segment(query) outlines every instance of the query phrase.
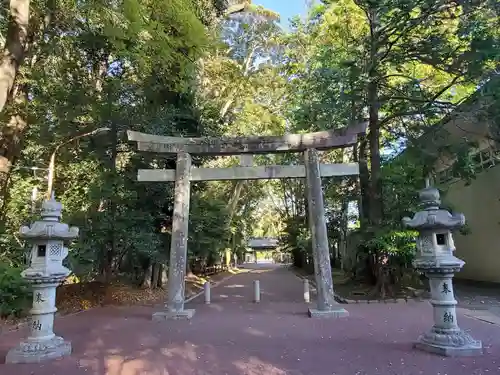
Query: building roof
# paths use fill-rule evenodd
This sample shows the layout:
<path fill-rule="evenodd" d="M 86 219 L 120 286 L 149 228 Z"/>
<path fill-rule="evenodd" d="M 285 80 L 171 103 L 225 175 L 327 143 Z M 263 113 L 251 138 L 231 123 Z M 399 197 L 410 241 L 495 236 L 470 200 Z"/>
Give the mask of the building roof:
<path fill-rule="evenodd" d="M 427 153 L 435 155 L 439 153 L 439 148 L 447 145 L 479 140 L 490 136 L 490 128 L 491 124 L 485 115 L 485 110 L 488 106 L 486 101 L 489 96 L 494 85 L 500 81 L 500 75 L 497 74 L 490 77 L 481 87 L 468 97 L 451 113 L 445 116 L 442 120 L 426 129 L 422 135 L 410 146 L 401 152 L 396 158 L 401 157 L 409 151 L 416 148 L 420 150 L 424 149 Z"/>
<path fill-rule="evenodd" d="M 279 244 L 279 240 L 276 238 L 270 238 L 262 237 L 260 238 L 251 238 L 248 243 L 248 247 L 255 249 L 272 249 L 277 248 Z"/>

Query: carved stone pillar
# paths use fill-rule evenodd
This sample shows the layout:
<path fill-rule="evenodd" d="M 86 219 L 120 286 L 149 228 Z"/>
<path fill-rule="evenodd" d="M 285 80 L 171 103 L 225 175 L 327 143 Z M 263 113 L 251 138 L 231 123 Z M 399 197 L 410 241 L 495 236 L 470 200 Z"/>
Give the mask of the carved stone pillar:
<path fill-rule="evenodd" d="M 33 303 L 30 312 L 30 332 L 27 338 L 7 353 L 6 363 L 29 363 L 40 362 L 71 355 L 71 343 L 56 335 L 53 330 L 55 311 L 56 289 L 66 278 L 72 272 L 61 263 L 69 255 L 67 246 L 70 242 L 78 237 L 79 229 L 60 222 L 62 207 L 61 203 L 51 199 L 43 202 L 41 215 L 43 220 L 36 221 L 29 227 L 20 227 L 20 237 L 32 243 L 30 266 L 20 274 L 33 286 Z"/>
<path fill-rule="evenodd" d="M 418 349 L 446 356 L 473 356 L 482 354 L 482 342 L 472 338 L 471 335 L 461 330 L 457 324 L 456 307 L 457 302 L 454 297 L 452 280 L 454 273 L 459 272 L 465 263 L 453 255 L 455 248 L 452 234 L 452 230 L 465 225 L 465 218 L 463 214 L 451 214 L 447 211 L 440 208 L 440 197 L 438 189 L 427 187 L 421 191 L 419 195 L 423 209 L 415 214 L 414 218 L 403 218 L 403 225 L 419 232 L 417 240 L 417 253 L 413 264 L 417 270 L 424 272 L 429 279 L 432 299 L 434 325 L 429 331 L 420 336 L 415 346 Z"/>
<path fill-rule="evenodd" d="M 345 309 L 341 308 L 334 298 L 334 294 L 327 232 L 320 169 L 318 157 L 318 151 L 315 149 L 308 149 L 304 153 L 308 199 L 309 221 L 312 239 L 312 250 L 314 263 L 316 287 L 317 291 L 317 309 L 309 309 L 309 317 L 344 317 L 349 315 Z"/>
<path fill-rule="evenodd" d="M 195 310 L 191 309 L 184 309 L 185 293 L 185 277 L 187 257 L 188 226 L 189 220 L 190 190 L 191 156 L 186 153 L 180 153 L 177 155 L 175 188 L 174 195 L 174 205 L 169 268 L 167 285 L 168 293 L 166 307 L 164 311 L 158 312 L 153 314 L 153 320 L 158 321 L 169 319 L 190 319 L 194 314 Z"/>

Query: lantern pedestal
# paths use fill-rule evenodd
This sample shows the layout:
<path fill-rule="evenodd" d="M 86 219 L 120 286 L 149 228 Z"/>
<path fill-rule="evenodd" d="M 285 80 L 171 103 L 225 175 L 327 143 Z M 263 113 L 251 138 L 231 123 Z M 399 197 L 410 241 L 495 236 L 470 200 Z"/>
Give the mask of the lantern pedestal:
<path fill-rule="evenodd" d="M 432 298 L 431 303 L 433 307 L 434 325 L 430 331 L 420 336 L 417 343 L 414 345 L 417 349 L 445 356 L 454 357 L 475 356 L 483 354 L 482 343 L 458 327 L 456 315 L 456 306 L 457 302 L 454 297 L 453 285 L 452 283 L 453 271 L 462 268 L 463 262 L 457 258 L 453 257 L 452 264 L 448 258 L 447 264 L 440 266 L 440 269 L 431 270 L 423 264 L 420 265 L 429 279 Z"/>
<path fill-rule="evenodd" d="M 451 357 L 457 357 L 478 356 L 483 354 L 483 350 L 481 341 L 474 340 L 469 334 L 459 329 L 455 332 L 445 331 L 434 328 L 432 328 L 431 331 L 419 337 L 418 342 L 413 346 L 417 349 L 431 353 Z"/>
<path fill-rule="evenodd" d="M 39 278 L 31 279 L 25 275 L 26 279 L 32 283 L 33 289 L 33 307 L 30 311 L 31 316 L 30 323 L 30 333 L 28 337 L 16 347 L 12 348 L 7 354 L 6 359 L 6 363 L 35 363 L 68 355 L 71 353 L 71 344 L 62 338 L 55 335 L 53 329 L 54 316 L 56 311 L 55 302 L 56 288 L 63 280 L 67 276 L 47 278 Z"/>
<path fill-rule="evenodd" d="M 33 286 L 33 303 L 30 312 L 30 333 L 27 338 L 7 353 L 6 363 L 35 363 L 58 358 L 71 354 L 71 343 L 54 334 L 53 330 L 55 313 L 57 309 L 55 305 L 56 299 L 56 289 L 66 278 L 71 271 L 62 265 L 62 261 L 68 254 L 67 244 L 78 236 L 78 228 L 74 227 L 69 228 L 68 225 L 60 222 L 62 204 L 52 199 L 42 203 L 42 220 L 36 221 L 29 227 L 22 227 L 20 231 L 20 237 L 32 243 L 31 260 L 29 268 L 22 272 L 21 276 Z"/>
<path fill-rule="evenodd" d="M 64 340 L 62 337 L 55 336 L 51 339 L 42 341 L 39 340 L 33 341 L 29 338 L 8 352 L 6 358 L 6 363 L 16 364 L 17 363 L 37 363 L 55 359 L 70 355 L 72 350 L 70 342 Z"/>

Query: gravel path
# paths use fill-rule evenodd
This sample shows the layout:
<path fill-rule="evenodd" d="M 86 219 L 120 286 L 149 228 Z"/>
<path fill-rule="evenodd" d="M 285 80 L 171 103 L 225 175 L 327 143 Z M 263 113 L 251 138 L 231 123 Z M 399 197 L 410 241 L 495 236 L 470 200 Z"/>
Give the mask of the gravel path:
<path fill-rule="evenodd" d="M 202 296 L 188 304 L 197 311 L 192 321 L 175 321 L 156 323 L 151 321 L 152 308 L 145 307 L 115 308 L 109 307 L 96 309 L 76 315 L 60 318 L 56 322 L 56 331 L 73 342 L 73 356 L 40 365 L 0 365 L 0 374 L 5 375 L 206 375 L 356 375 L 479 375 L 500 373 L 500 327 L 459 315 L 459 325 L 470 330 L 475 338 L 482 339 L 486 348 L 484 356 L 476 358 L 445 358 L 413 350 L 412 343 L 420 333 L 430 328 L 432 312 L 428 302 L 410 302 L 406 304 L 374 304 L 344 305 L 350 312 L 350 317 L 338 320 L 320 320 L 307 318 L 307 307 L 302 300 L 302 283 L 290 270 L 268 266 L 237 275 L 212 290 L 212 305 L 204 305 Z M 21 336 L 21 332 L 0 336 L 0 359 L 4 357 L 6 350 L 17 342 Z M 259 278 L 262 291 L 262 303 L 252 304 L 252 281 Z"/>

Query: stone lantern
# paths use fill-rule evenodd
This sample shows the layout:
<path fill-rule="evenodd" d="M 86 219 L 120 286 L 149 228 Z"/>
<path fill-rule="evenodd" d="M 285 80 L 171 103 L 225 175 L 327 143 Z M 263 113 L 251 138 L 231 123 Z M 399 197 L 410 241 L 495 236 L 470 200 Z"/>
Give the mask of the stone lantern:
<path fill-rule="evenodd" d="M 463 214 L 451 214 L 447 211 L 439 208 L 441 203 L 439 191 L 431 186 L 420 191 L 419 196 L 423 210 L 416 213 L 413 218 L 403 218 L 403 225 L 419 232 L 417 240 L 417 253 L 413 264 L 417 270 L 423 272 L 429 279 L 433 310 L 434 325 L 429 332 L 420 336 L 414 347 L 422 350 L 446 356 L 472 356 L 482 354 L 482 345 L 481 341 L 474 340 L 470 335 L 459 328 L 456 315 L 456 302 L 454 295 L 452 280 L 454 273 L 459 272 L 465 263 L 453 255 L 455 248 L 451 231 L 465 225 L 465 218 Z"/>
<path fill-rule="evenodd" d="M 33 223 L 30 227 L 24 226 L 20 228 L 20 236 L 32 244 L 30 266 L 20 275 L 31 284 L 33 289 L 33 303 L 31 311 L 30 332 L 29 336 L 16 347 L 9 351 L 6 358 L 6 363 L 33 363 L 65 356 L 71 354 L 71 343 L 53 333 L 54 314 L 57 310 L 55 303 L 57 286 L 61 284 L 70 273 L 70 270 L 63 266 L 62 261 L 68 254 L 67 244 L 78 237 L 79 229 L 60 222 L 62 208 L 62 204 L 52 199 L 43 202 L 41 214 L 42 219 Z"/>

